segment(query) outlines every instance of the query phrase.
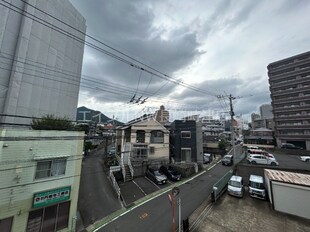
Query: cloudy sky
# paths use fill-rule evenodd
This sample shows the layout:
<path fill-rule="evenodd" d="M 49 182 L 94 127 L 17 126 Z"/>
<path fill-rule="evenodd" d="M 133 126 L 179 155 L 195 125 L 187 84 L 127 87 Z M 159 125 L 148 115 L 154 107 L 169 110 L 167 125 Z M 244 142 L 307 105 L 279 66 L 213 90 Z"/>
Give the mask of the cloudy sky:
<path fill-rule="evenodd" d="M 258 111 L 259 104 L 270 103 L 268 79 L 266 66 L 271 62 L 310 50 L 310 16 L 310 1 L 306 0 L 237 0 L 222 0 L 216 1 L 196 0 L 192 1 L 184 0 L 136 0 L 132 1 L 118 0 L 94 0 L 90 1 L 80 0 L 70 0 L 86 19 L 87 33 L 109 46 L 122 52 L 148 66 L 144 66 L 89 38 L 88 41 L 124 59 L 125 63 L 94 49 L 85 46 L 83 69 L 83 77 L 78 106 L 84 106 L 101 111 L 111 117 L 115 115 L 119 120 L 126 121 L 146 113 L 151 113 L 162 104 L 170 111 L 173 119 L 189 114 L 215 114 L 228 111 L 228 100 L 220 100 L 215 96 L 231 94 L 237 98 L 234 102 L 235 113 L 247 119 L 252 112 Z M 148 98 L 144 104 L 128 104 L 133 95 L 142 99 Z M 127 61 L 151 71 L 157 75 L 137 69 L 129 65 Z M 162 74 L 166 74 L 176 81 L 166 81 L 167 77 Z M 186 88 L 180 85 L 191 85 Z M 95 89 L 86 86 L 96 86 Z M 150 68 L 158 70 L 161 74 Z"/>

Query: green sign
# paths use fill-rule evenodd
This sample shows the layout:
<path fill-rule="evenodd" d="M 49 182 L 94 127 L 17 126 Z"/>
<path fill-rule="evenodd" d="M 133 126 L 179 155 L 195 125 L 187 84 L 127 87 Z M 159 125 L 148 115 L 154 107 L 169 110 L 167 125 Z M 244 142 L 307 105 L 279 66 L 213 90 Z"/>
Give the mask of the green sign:
<path fill-rule="evenodd" d="M 33 208 L 43 207 L 48 205 L 63 201 L 70 199 L 71 187 L 72 186 L 68 186 L 63 188 L 55 189 L 51 190 L 37 193 L 34 194 L 33 204 Z"/>

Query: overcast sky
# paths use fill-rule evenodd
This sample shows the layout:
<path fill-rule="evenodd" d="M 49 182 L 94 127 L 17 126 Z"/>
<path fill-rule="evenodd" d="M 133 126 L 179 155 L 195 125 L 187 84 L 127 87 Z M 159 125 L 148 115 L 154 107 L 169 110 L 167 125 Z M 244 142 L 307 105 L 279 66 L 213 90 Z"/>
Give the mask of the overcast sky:
<path fill-rule="evenodd" d="M 144 113 L 151 113 L 162 104 L 170 111 L 173 120 L 185 114 L 197 114 L 204 115 L 227 111 L 227 102 L 220 101 L 214 96 L 229 94 L 239 98 L 234 101 L 235 114 L 248 119 L 251 113 L 257 111 L 261 104 L 270 103 L 270 97 L 267 71 L 266 67 L 271 62 L 310 50 L 310 16 L 310 1 L 306 0 L 246 0 L 224 0 L 220 1 L 194 0 L 159 0 L 155 1 L 141 0 L 132 1 L 120 0 L 70 0 L 86 19 L 87 33 L 114 48 L 180 81 L 203 90 L 205 93 L 180 86 L 145 72 L 140 71 L 120 61 L 89 47 L 85 46 L 83 66 L 83 86 L 96 85 L 96 89 L 81 87 L 79 101 L 79 106 L 85 106 L 102 112 L 111 117 L 115 115 L 119 120 L 127 121 Z M 149 97 L 145 103 L 141 105 L 127 103 L 134 94 L 142 99 Z M 89 41 L 111 52 L 108 48 L 88 39 Z M 96 82 L 87 81 L 95 78 Z"/>

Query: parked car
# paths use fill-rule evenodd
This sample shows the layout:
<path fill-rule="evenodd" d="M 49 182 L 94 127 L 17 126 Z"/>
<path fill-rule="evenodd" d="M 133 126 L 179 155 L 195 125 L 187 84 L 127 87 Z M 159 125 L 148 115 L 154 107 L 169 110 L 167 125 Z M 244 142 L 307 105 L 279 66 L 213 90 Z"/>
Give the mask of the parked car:
<path fill-rule="evenodd" d="M 203 162 L 204 164 L 209 163 L 213 160 L 212 157 L 212 155 L 207 153 L 204 153 L 203 156 Z"/>
<path fill-rule="evenodd" d="M 300 160 L 304 161 L 305 162 L 310 162 L 310 156 L 300 156 Z"/>
<path fill-rule="evenodd" d="M 162 173 L 170 180 L 173 181 L 179 181 L 181 178 L 181 173 L 180 173 L 176 170 L 175 170 L 170 166 L 161 166 L 159 170 Z"/>
<path fill-rule="evenodd" d="M 243 180 L 241 176 L 237 176 L 233 175 L 230 179 L 228 183 L 228 194 L 234 196 L 243 198 L 244 192 Z"/>
<path fill-rule="evenodd" d="M 283 143 L 281 146 L 281 148 L 288 149 L 304 149 L 302 147 L 294 145 L 295 144 L 287 143 Z"/>
<path fill-rule="evenodd" d="M 228 166 L 233 165 L 233 155 L 225 155 L 222 160 L 222 165 Z"/>
<path fill-rule="evenodd" d="M 279 165 L 279 164 L 276 160 L 275 158 L 271 158 L 264 155 L 259 155 L 255 154 L 253 155 L 249 155 L 247 158 L 247 159 L 250 164 L 259 164 L 275 166 Z"/>
<path fill-rule="evenodd" d="M 156 169 L 148 168 L 145 175 L 152 181 L 157 184 L 159 185 L 161 184 L 165 184 L 167 182 L 167 178 L 164 174 L 160 173 L 160 171 Z"/>
<path fill-rule="evenodd" d="M 249 194 L 252 198 L 253 197 L 261 199 L 266 200 L 266 190 L 264 184 L 264 180 L 262 176 L 252 175 L 250 175 L 248 187 L 249 187 Z"/>

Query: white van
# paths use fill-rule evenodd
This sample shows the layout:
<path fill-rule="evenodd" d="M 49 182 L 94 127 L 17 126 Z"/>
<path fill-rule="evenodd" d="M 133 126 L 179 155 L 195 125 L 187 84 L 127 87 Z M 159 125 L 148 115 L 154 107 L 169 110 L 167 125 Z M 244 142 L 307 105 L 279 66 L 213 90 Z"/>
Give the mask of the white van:
<path fill-rule="evenodd" d="M 253 197 L 261 199 L 266 200 L 266 190 L 264 185 L 264 181 L 262 176 L 252 175 L 250 175 L 248 187 L 249 187 L 249 194 L 252 198 Z"/>
<path fill-rule="evenodd" d="M 237 176 L 233 175 L 230 179 L 228 183 L 228 194 L 238 197 L 243 197 L 244 191 L 243 180 L 241 176 Z"/>

